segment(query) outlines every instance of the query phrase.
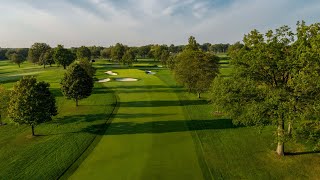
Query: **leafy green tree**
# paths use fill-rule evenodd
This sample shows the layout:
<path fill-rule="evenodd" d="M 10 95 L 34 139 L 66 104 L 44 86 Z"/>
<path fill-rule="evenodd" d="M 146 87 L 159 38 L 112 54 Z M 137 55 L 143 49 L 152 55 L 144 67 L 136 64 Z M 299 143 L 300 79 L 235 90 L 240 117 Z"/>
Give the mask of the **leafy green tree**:
<path fill-rule="evenodd" d="M 307 119 L 314 119 L 319 122 L 320 76 L 320 54 L 318 46 L 320 41 L 320 24 L 315 24 L 308 26 L 303 23 L 298 25 L 296 37 L 294 35 L 287 26 L 283 26 L 274 32 L 270 30 L 264 35 L 255 30 L 244 37 L 244 47 L 232 53 L 232 63 L 234 67 L 233 75 L 228 78 L 215 78 L 212 90 L 212 101 L 215 109 L 227 113 L 233 120 L 234 124 L 255 125 L 262 126 L 272 124 L 277 127 L 277 155 L 284 156 L 284 143 L 289 139 L 294 126 L 299 127 L 300 122 Z M 284 130 L 286 124 L 288 131 Z"/>
<path fill-rule="evenodd" d="M 95 69 L 92 65 L 92 63 L 91 63 L 85 59 L 81 59 L 79 63 L 80 66 L 86 71 L 89 76 L 94 77 L 94 76 L 96 72 L 96 67 Z"/>
<path fill-rule="evenodd" d="M 31 126 L 32 130 L 32 135 L 35 135 L 34 131 L 34 127 L 39 124 L 45 122 L 52 120 L 52 116 L 57 115 L 57 109 L 55 103 L 55 98 L 49 90 L 49 84 L 44 82 L 37 82 L 36 78 L 32 77 L 25 77 L 16 83 L 10 95 L 10 100 L 8 110 L 8 114 L 11 119 L 15 122 L 19 124 L 26 124 Z"/>
<path fill-rule="evenodd" d="M 109 59 L 111 58 L 111 48 L 106 48 L 102 50 L 101 51 L 100 53 L 102 58 Z"/>
<path fill-rule="evenodd" d="M 149 45 L 145 46 L 143 46 L 138 48 L 138 50 L 137 55 L 142 58 L 147 58 L 149 53 L 151 49 L 151 46 Z"/>
<path fill-rule="evenodd" d="M 55 49 L 53 54 L 53 58 L 55 62 L 59 65 L 62 65 L 65 70 L 67 66 L 68 66 L 75 61 L 76 57 L 75 56 L 70 50 L 66 49 L 61 45 L 58 45 Z"/>
<path fill-rule="evenodd" d="M 76 101 L 76 106 L 78 106 L 78 101 L 85 98 L 89 97 L 91 94 L 94 86 L 94 82 L 93 79 L 81 65 L 77 64 L 72 64 L 68 69 L 64 76 L 64 77 L 61 82 L 61 88 L 63 95 L 69 99 L 72 99 Z"/>
<path fill-rule="evenodd" d="M 10 60 L 19 66 L 20 69 L 21 62 L 22 63 L 26 60 L 24 58 L 21 54 L 15 53 L 13 53 L 12 55 L 11 53 Z"/>
<path fill-rule="evenodd" d="M 196 51 L 198 51 L 200 48 L 195 38 L 196 37 L 190 36 L 188 41 L 188 45 L 186 47 L 187 50 Z"/>
<path fill-rule="evenodd" d="M 204 52 L 199 50 L 197 45 L 195 46 L 193 45 L 197 44 L 194 38 L 190 38 L 188 47 L 181 53 L 176 56 L 174 62 L 174 69 L 173 69 L 176 80 L 185 87 L 190 91 L 188 92 L 197 93 L 199 98 L 201 97 L 201 93 L 208 91 L 214 78 L 218 75 L 219 71 L 219 58 L 213 54 Z"/>
<path fill-rule="evenodd" d="M 91 53 L 90 49 L 84 46 L 81 46 L 81 47 L 77 49 L 77 54 L 76 52 L 77 58 L 78 59 L 84 59 L 88 61 L 90 61 L 91 57 Z"/>
<path fill-rule="evenodd" d="M 9 100 L 9 92 L 3 87 L 5 86 L 0 85 L 0 126 L 2 123 L 2 118 L 6 116 L 7 112 L 7 108 Z"/>
<path fill-rule="evenodd" d="M 118 43 L 112 48 L 111 52 L 111 56 L 113 61 L 117 61 L 119 62 L 121 61 L 123 56 L 124 56 L 126 49 L 124 45 L 119 43 Z"/>
<path fill-rule="evenodd" d="M 93 46 L 91 47 L 89 47 L 89 49 L 91 53 L 91 57 L 96 58 L 102 57 L 101 56 L 101 51 L 105 48 L 101 47 Z"/>
<path fill-rule="evenodd" d="M 34 43 L 31 47 L 28 52 L 28 58 L 30 62 L 35 63 L 39 63 L 40 59 L 40 56 L 46 52 L 48 50 L 52 48 L 47 44 L 45 43 Z"/>
<path fill-rule="evenodd" d="M 53 54 L 53 50 L 52 49 L 48 49 L 45 53 L 41 54 L 39 62 L 40 65 L 43 65 L 44 69 L 48 63 L 51 67 L 53 63 L 54 64 Z"/>
<path fill-rule="evenodd" d="M 167 62 L 170 56 L 170 54 L 168 50 L 164 50 L 163 52 L 162 50 L 161 59 L 160 57 L 162 65 L 167 65 Z"/>
<path fill-rule="evenodd" d="M 128 50 L 127 50 L 122 58 L 122 62 L 124 65 L 128 65 L 131 66 L 135 60 L 135 56 L 134 52 L 130 49 Z"/>

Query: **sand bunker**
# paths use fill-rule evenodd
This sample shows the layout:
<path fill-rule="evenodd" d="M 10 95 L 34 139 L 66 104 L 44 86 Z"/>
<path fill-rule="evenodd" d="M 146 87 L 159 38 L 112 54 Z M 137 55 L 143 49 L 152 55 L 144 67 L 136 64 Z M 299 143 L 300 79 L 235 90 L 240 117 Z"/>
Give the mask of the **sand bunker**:
<path fill-rule="evenodd" d="M 132 78 L 119 78 L 115 79 L 116 81 L 125 82 L 129 82 L 138 81 L 138 79 Z"/>
<path fill-rule="evenodd" d="M 106 71 L 108 72 L 104 72 L 107 74 L 113 76 L 117 76 L 118 74 L 111 71 Z"/>
<path fill-rule="evenodd" d="M 99 83 L 103 83 L 108 82 L 112 79 L 108 78 L 107 79 L 103 79 L 98 81 Z"/>

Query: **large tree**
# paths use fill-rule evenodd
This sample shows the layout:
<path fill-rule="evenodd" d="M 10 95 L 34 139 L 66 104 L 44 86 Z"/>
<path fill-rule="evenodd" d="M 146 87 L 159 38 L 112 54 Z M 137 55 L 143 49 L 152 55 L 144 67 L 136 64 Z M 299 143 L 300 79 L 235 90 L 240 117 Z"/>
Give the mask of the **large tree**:
<path fill-rule="evenodd" d="M 46 52 L 48 50 L 52 48 L 47 44 L 45 43 L 34 43 L 31 47 L 28 52 L 28 58 L 30 62 L 34 63 L 38 63 L 40 60 L 40 56 Z"/>
<path fill-rule="evenodd" d="M 32 135 L 35 135 L 34 131 L 34 127 L 39 124 L 45 122 L 52 120 L 52 116 L 57 115 L 57 109 L 55 103 L 55 98 L 49 90 L 49 84 L 44 82 L 39 82 L 33 77 L 25 77 L 16 83 L 12 90 L 10 94 L 10 100 L 8 110 L 8 114 L 11 119 L 15 122 L 19 124 L 26 124 L 31 126 L 32 130 Z"/>
<path fill-rule="evenodd" d="M 111 53 L 111 57 L 113 61 L 117 61 L 119 62 L 121 61 L 124 54 L 125 54 L 126 48 L 123 44 L 117 43 L 113 48 L 112 46 Z"/>
<path fill-rule="evenodd" d="M 81 47 L 77 49 L 76 56 L 77 54 L 77 59 L 81 60 L 82 59 L 86 59 L 84 60 L 90 61 L 91 57 L 91 53 L 90 49 L 84 46 L 81 46 Z"/>
<path fill-rule="evenodd" d="M 133 63 L 136 57 L 135 58 L 135 53 L 130 49 L 128 49 L 125 53 L 123 57 L 122 58 L 122 63 L 125 65 L 129 65 L 130 67 Z"/>
<path fill-rule="evenodd" d="M 17 53 L 13 53 L 12 55 L 11 53 L 10 60 L 19 66 L 20 69 L 21 62 L 22 64 L 25 60 L 23 56 L 21 54 Z"/>
<path fill-rule="evenodd" d="M 219 71 L 219 58 L 213 54 L 204 52 L 199 49 L 195 40 L 192 36 L 189 40 L 189 44 L 185 50 L 181 53 L 175 56 L 175 62 L 173 71 L 176 79 L 179 83 L 186 87 L 190 91 L 188 92 L 197 93 L 199 98 L 201 97 L 201 93 L 208 91 L 214 78 L 218 75 Z"/>
<path fill-rule="evenodd" d="M 232 118 L 234 123 L 248 125 L 267 125 L 272 124 L 277 127 L 277 140 L 278 144 L 276 152 L 283 157 L 284 153 L 284 144 L 292 132 L 294 126 L 299 126 L 300 121 L 307 119 L 318 119 L 319 115 L 320 83 L 320 54 L 319 50 L 320 34 L 320 25 L 318 24 L 307 26 L 303 23 L 298 23 L 297 36 L 294 35 L 287 26 L 283 26 L 274 32 L 270 30 L 264 35 L 255 30 L 244 37 L 244 46 L 240 50 L 236 48 L 236 52 L 232 53 L 233 75 L 228 78 L 218 78 L 214 80 L 212 91 L 212 101 L 215 109 L 226 113 Z M 284 130 L 286 124 L 288 131 Z"/>
<path fill-rule="evenodd" d="M 44 69 L 48 63 L 51 67 L 52 64 L 54 64 L 53 54 L 53 50 L 52 49 L 48 49 L 45 53 L 41 54 L 39 61 L 40 66 L 41 65 L 43 65 Z"/>
<path fill-rule="evenodd" d="M 94 83 L 93 79 L 81 65 L 77 64 L 72 64 L 68 69 L 63 78 L 61 82 L 61 88 L 63 95 L 69 99 L 72 99 L 76 101 L 76 106 L 78 106 L 78 101 L 85 98 L 89 97 L 91 94 L 93 89 Z"/>
<path fill-rule="evenodd" d="M 55 49 L 53 54 L 53 58 L 58 65 L 62 65 L 64 68 L 65 70 L 67 66 L 68 66 L 73 62 L 74 62 L 76 58 L 74 54 L 69 50 L 64 48 L 62 45 L 58 45 Z"/>

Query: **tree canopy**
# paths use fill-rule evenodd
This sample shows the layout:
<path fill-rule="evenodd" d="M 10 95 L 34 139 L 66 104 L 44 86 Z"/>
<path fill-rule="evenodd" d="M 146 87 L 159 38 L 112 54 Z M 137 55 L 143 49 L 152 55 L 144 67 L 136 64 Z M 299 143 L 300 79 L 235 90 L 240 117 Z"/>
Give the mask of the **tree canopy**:
<path fill-rule="evenodd" d="M 93 89 L 94 83 L 93 79 L 82 66 L 76 63 L 68 67 L 67 71 L 64 76 L 61 82 L 61 88 L 63 95 L 69 99 L 72 99 L 76 101 L 76 106 L 78 106 L 78 101 L 85 98 L 89 97 L 91 94 Z"/>
<path fill-rule="evenodd" d="M 84 46 L 80 46 L 82 47 L 78 48 L 76 53 L 77 59 L 84 59 L 88 61 L 90 61 L 91 57 L 91 53 L 90 49 Z"/>
<path fill-rule="evenodd" d="M 76 58 L 74 54 L 69 50 L 64 48 L 62 45 L 58 45 L 55 49 L 53 54 L 53 58 L 58 65 L 62 65 L 64 68 L 65 70 L 67 66 L 68 66 L 73 62 L 74 62 Z"/>
<path fill-rule="evenodd" d="M 190 91 L 188 92 L 198 93 L 198 97 L 200 98 L 200 94 L 209 90 L 212 80 L 218 75 L 219 71 L 219 58 L 213 54 L 200 51 L 198 47 L 194 37 L 189 38 L 189 44 L 185 50 L 181 53 L 175 56 L 175 61 L 173 70 L 175 77 L 178 82 L 186 87 Z"/>
<path fill-rule="evenodd" d="M 34 131 L 34 127 L 39 124 L 45 122 L 52 120 L 52 116 L 57 115 L 57 109 L 55 103 L 55 98 L 49 90 L 49 84 L 44 82 L 37 82 L 36 78 L 32 77 L 24 77 L 14 85 L 13 89 L 10 94 L 10 100 L 8 110 L 8 114 L 11 119 L 15 122 L 19 124 L 26 124 L 32 126 L 32 135 L 35 135 Z"/>
<path fill-rule="evenodd" d="M 46 52 L 48 50 L 52 48 L 47 44 L 45 43 L 34 43 L 30 48 L 28 54 L 28 58 L 30 62 L 35 63 L 39 63 L 40 59 L 40 56 Z"/>
<path fill-rule="evenodd" d="M 233 120 L 234 124 L 255 125 L 260 126 L 274 124 L 277 128 L 277 153 L 284 156 L 284 143 L 291 135 L 292 130 L 299 126 L 300 122 L 307 119 L 315 119 L 319 115 L 320 85 L 320 54 L 318 45 L 320 41 L 320 24 L 313 24 L 307 27 L 304 22 L 298 24 L 296 37 L 291 31 L 289 27 L 285 26 L 281 27 L 274 32 L 270 29 L 265 35 L 255 30 L 244 36 L 244 46 L 232 53 L 232 58 L 231 62 L 234 67 L 234 72 L 230 78 L 218 78 L 214 80 L 212 91 L 212 101 L 215 109 L 227 113 Z M 285 124 L 289 129 L 285 133 Z"/>

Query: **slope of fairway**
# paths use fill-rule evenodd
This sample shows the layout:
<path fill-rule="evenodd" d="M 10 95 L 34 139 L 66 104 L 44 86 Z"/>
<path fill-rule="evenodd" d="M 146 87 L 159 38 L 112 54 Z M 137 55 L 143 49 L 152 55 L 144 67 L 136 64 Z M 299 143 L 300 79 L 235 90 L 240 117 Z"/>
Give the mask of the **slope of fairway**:
<path fill-rule="evenodd" d="M 179 100 L 175 93 L 175 89 L 168 86 L 162 81 L 155 76 L 147 75 L 142 70 L 113 70 L 123 77 L 131 77 L 141 79 L 137 82 L 110 82 L 106 85 L 113 87 L 119 97 L 120 101 L 118 112 L 100 142 L 71 177 L 71 179 L 147 179 L 203 179 L 203 174 L 200 168 L 193 139 L 186 125 L 187 122 Z M 190 101 L 185 103 L 198 103 Z"/>
<path fill-rule="evenodd" d="M 59 114 L 55 117 L 53 121 L 36 126 L 35 131 L 38 137 L 31 137 L 31 127 L 24 125 L 9 124 L 5 126 L 0 126 L 0 179 L 56 179 L 78 158 L 98 135 L 90 133 L 93 131 L 104 131 L 105 123 L 114 108 L 115 97 L 113 93 L 102 84 L 96 83 L 92 96 L 84 100 L 80 101 L 80 107 L 75 107 L 75 101 L 65 99 L 62 95 L 60 89 L 60 82 L 65 70 L 62 68 L 54 67 L 43 69 L 41 66 L 24 63 L 21 68 L 7 61 L 0 61 L 0 83 L 9 89 L 12 88 L 13 84 L 24 75 L 35 75 L 39 81 L 45 81 L 51 84 L 50 89 L 56 97 Z"/>

